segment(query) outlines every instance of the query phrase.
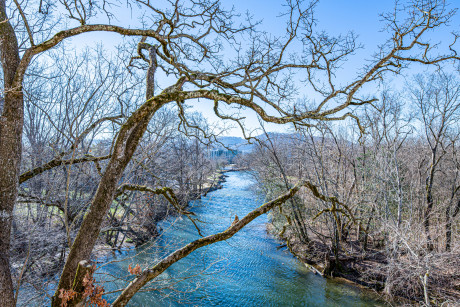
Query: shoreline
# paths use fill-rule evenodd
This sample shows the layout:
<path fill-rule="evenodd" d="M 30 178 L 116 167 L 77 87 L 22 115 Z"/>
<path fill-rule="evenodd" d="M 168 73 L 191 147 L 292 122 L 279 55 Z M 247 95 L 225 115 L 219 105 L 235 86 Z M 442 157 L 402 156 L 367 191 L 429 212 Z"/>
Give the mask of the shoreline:
<path fill-rule="evenodd" d="M 270 228 L 273 227 L 268 221 L 267 226 L 267 231 L 272 235 L 283 243 L 282 247 L 285 246 L 291 255 L 299 261 L 309 270 L 314 274 L 330 280 L 336 282 L 349 285 L 358 288 L 367 294 L 373 296 L 378 300 L 386 304 L 399 303 L 403 302 L 408 303 L 409 301 L 404 298 L 396 298 L 390 301 L 386 298 L 382 290 L 379 290 L 369 283 L 361 283 L 351 275 L 340 273 L 337 275 L 330 276 L 325 272 L 327 268 L 327 264 L 319 260 L 313 261 L 296 253 L 295 250 L 307 250 L 308 248 L 302 243 L 287 244 L 287 240 L 273 233 Z"/>
<path fill-rule="evenodd" d="M 105 242 L 101 242 L 96 244 L 91 255 L 92 261 L 95 263 L 100 263 L 104 262 L 102 259 L 111 257 L 115 256 L 117 252 L 121 254 L 122 253 L 134 249 L 143 245 L 136 246 L 136 244 L 130 241 L 124 240 L 120 246 L 116 247 L 112 247 Z M 212 179 L 199 192 L 195 193 L 190 193 L 187 198 L 182 201 L 188 205 L 184 208 L 187 208 L 190 201 L 201 199 L 201 197 L 206 196 L 207 193 L 215 191 L 222 188 L 222 183 L 226 182 L 226 177 L 229 177 L 224 173 L 231 171 L 236 171 L 234 170 L 222 170 L 218 170 L 212 175 Z M 173 216 L 178 213 L 170 214 L 161 217 L 159 221 L 161 221 L 169 217 Z M 156 238 L 159 234 L 159 232 L 156 236 L 152 236 L 145 244 Z M 178 192 L 176 195 L 180 195 Z"/>
<path fill-rule="evenodd" d="M 289 238 L 281 237 L 276 233 L 272 224 L 268 221 L 267 226 L 267 232 L 279 240 L 284 243 L 279 247 L 286 247 L 290 254 L 298 260 L 308 269 L 314 274 L 335 282 L 346 284 L 360 289 L 375 297 L 379 301 L 390 306 L 403 304 L 404 305 L 417 305 L 418 302 L 402 296 L 393 296 L 390 298 L 384 293 L 384 281 L 377 279 L 373 281 L 365 278 L 360 272 L 367 270 L 372 270 L 372 267 L 362 262 L 369 261 L 369 258 L 364 257 L 363 259 L 353 258 L 343 258 L 339 257 L 339 261 L 343 266 L 344 272 L 333 272 L 332 276 L 326 273 L 328 266 L 324 258 L 318 257 L 307 257 L 309 251 L 315 255 L 314 247 L 318 242 L 313 241 L 310 247 L 305 244 L 296 241 L 294 237 Z M 372 262 L 382 264 L 383 262 L 374 259 Z M 352 270 L 349 269 L 351 265 Z"/>

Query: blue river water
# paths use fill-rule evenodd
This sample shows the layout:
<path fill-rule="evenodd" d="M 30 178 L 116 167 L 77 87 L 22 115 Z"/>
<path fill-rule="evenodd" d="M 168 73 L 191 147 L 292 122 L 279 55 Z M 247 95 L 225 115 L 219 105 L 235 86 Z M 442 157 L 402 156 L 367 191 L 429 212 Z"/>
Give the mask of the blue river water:
<path fill-rule="evenodd" d="M 345 284 L 326 279 L 312 273 L 284 248 L 279 249 L 280 243 L 266 232 L 267 216 L 261 216 L 255 220 L 229 240 L 211 245 L 198 250 L 173 265 L 154 282 L 146 286 L 146 291 L 135 295 L 127 306 L 295 306 L 384 306 L 367 291 Z M 139 264 L 141 268 L 151 266 L 163 256 L 187 243 L 199 238 L 197 231 L 189 219 L 175 217 L 162 222 L 163 234 L 160 238 L 140 249 L 131 250 L 118 255 L 107 264 L 98 269 L 97 277 L 104 285 L 106 292 L 114 291 L 123 287 L 133 277 L 128 274 L 128 266 Z M 250 175 L 240 172 L 230 172 L 222 189 L 210 193 L 201 199 L 191 202 L 190 209 L 201 222 L 197 223 L 205 236 L 228 228 L 236 215 L 241 217 L 262 204 L 263 200 L 250 188 L 253 184 Z M 127 280 L 113 280 L 115 276 L 125 275 Z M 109 300 L 118 295 L 114 293 L 108 296 Z"/>

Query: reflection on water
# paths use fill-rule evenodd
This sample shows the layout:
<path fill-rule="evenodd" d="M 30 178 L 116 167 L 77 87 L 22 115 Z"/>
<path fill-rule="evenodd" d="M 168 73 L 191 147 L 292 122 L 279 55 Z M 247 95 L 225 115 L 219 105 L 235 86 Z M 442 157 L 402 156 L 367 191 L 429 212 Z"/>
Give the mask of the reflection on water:
<path fill-rule="evenodd" d="M 229 240 L 199 249 L 172 266 L 147 288 L 156 290 L 137 294 L 130 302 L 128 306 L 177 306 L 181 305 L 200 306 L 218 305 L 229 306 L 381 306 L 368 295 L 353 287 L 327 280 L 310 272 L 286 250 L 278 250 L 279 243 L 266 232 L 265 225 L 267 217 L 262 215 Z M 239 172 L 231 172 L 223 189 L 208 194 L 208 196 L 191 203 L 192 210 L 202 222 L 200 227 L 204 235 L 216 233 L 229 227 L 236 213 L 240 218 L 264 202 L 250 188 L 252 182 L 249 175 Z M 127 275 L 128 264 L 140 264 L 142 268 L 150 266 L 157 260 L 171 251 L 199 237 L 192 223 L 186 218 L 174 219 L 162 222 L 161 226 L 164 230 L 163 236 L 148 246 L 119 255 L 115 261 L 101 268 L 99 278 L 108 281 L 113 279 L 109 276 Z M 118 281 L 105 283 L 106 292 L 121 288 L 126 282 Z"/>

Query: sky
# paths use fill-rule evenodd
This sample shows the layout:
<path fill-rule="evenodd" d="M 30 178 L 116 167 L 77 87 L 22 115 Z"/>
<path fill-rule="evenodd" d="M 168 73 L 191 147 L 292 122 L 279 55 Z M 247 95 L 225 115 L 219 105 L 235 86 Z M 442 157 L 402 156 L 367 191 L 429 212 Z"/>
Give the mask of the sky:
<path fill-rule="evenodd" d="M 345 34 L 351 30 L 358 35 L 358 42 L 365 47 L 351 57 L 344 67 L 341 78 L 345 81 L 356 75 L 358 71 L 377 49 L 378 45 L 388 37 L 388 33 L 383 32 L 380 13 L 391 11 L 394 6 L 394 2 L 390 0 L 375 1 L 365 0 L 324 0 L 319 2 L 315 11 L 317 22 L 317 29 L 323 30 L 332 35 Z M 260 29 L 282 36 L 284 29 L 283 17 L 278 16 L 284 10 L 283 6 L 284 1 L 276 0 L 238 0 L 232 1 L 224 0 L 223 3 L 229 7 L 234 6 L 236 10 L 242 13 L 247 11 L 254 16 L 254 20 L 261 20 Z M 80 46 L 94 46 L 98 41 L 108 48 L 112 48 L 123 41 L 117 34 L 97 33 L 83 35 L 73 40 L 74 44 Z M 220 122 L 213 114 L 212 102 L 207 102 L 202 99 L 197 103 L 193 103 L 193 109 L 201 113 L 212 122 Z M 135 26 L 136 22 L 127 9 L 120 8 L 117 16 L 121 16 L 118 21 L 127 26 Z M 258 125 L 257 115 L 248 111 L 244 113 L 249 130 L 255 129 Z M 286 132 L 290 127 L 270 124 L 265 127 L 270 131 Z M 445 41 L 450 37 L 448 31 L 439 32 L 433 37 L 433 41 Z M 390 86 L 399 89 L 404 85 L 404 79 L 396 78 L 390 82 Z M 452 22 L 452 29 L 460 29 L 460 15 L 456 15 Z M 241 131 L 237 128 L 227 130 L 226 135 L 241 136 Z M 413 72 L 423 72 L 424 68 L 416 67 Z M 308 96 L 308 92 L 301 94 Z M 373 91 L 373 88 L 367 90 Z M 261 133 L 256 131 L 255 134 Z"/>
<path fill-rule="evenodd" d="M 392 0 L 381 1 L 357 0 L 325 0 L 319 2 L 315 12 L 318 22 L 317 29 L 326 31 L 332 35 L 338 35 L 353 31 L 359 35 L 359 41 L 366 46 L 362 56 L 369 56 L 381 40 L 385 39 L 385 35 L 381 31 L 381 25 L 379 22 L 379 14 L 384 11 L 392 8 Z M 255 20 L 262 20 L 261 28 L 269 32 L 279 35 L 283 35 L 285 31 L 284 26 L 284 17 L 279 14 L 286 9 L 283 6 L 286 1 L 272 0 L 263 1 L 257 0 L 238 0 L 236 1 L 225 1 L 233 4 L 237 10 L 247 11 L 254 15 Z M 246 122 L 248 130 L 257 129 L 252 133 L 257 136 L 260 132 L 259 128 L 259 120 L 254 112 L 248 112 L 244 115 L 248 118 Z M 285 132 L 291 130 L 293 125 L 280 125 L 267 123 L 265 127 L 267 131 Z M 205 106 L 197 109 L 209 118 L 214 118 L 211 103 Z M 350 60 L 356 63 L 349 66 L 359 67 L 363 65 L 362 58 L 358 59 L 354 58 Z M 243 136 L 238 128 L 228 131 L 228 135 Z"/>

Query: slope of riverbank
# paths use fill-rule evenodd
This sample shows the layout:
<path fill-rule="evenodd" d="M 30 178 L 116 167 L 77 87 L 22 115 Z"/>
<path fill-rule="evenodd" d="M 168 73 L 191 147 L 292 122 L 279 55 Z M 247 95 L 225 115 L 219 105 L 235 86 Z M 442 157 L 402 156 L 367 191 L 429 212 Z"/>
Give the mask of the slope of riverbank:
<path fill-rule="evenodd" d="M 387 280 L 389 265 L 389 260 L 383 250 L 373 247 L 368 247 L 365 251 L 361 249 L 358 242 L 341 242 L 342 246 L 342 250 L 339 254 L 338 261 L 329 256 L 331 247 L 323 243 L 313 235 L 310 238 L 310 242 L 306 243 L 301 242 L 295 234 L 291 231 L 287 231 L 280 238 L 272 224 L 267 224 L 268 231 L 279 237 L 283 242 L 287 242 L 287 245 L 291 253 L 302 262 L 314 273 L 329 279 L 350 283 L 376 291 L 378 295 L 387 300 L 391 304 L 399 304 L 420 305 L 419 302 L 424 300 L 423 293 L 423 289 L 418 289 L 418 293 L 412 292 L 416 285 L 395 285 L 391 296 L 388 295 Z M 436 306 L 440 305 L 445 306 L 460 306 L 460 279 L 451 277 L 456 273 L 439 271 L 431 273 L 430 282 L 436 281 L 439 285 L 434 286 L 429 288 L 431 304 Z M 413 300 L 415 295 L 418 295 L 418 302 Z M 447 301 L 443 293 L 449 294 Z M 458 261 L 458 259 L 450 259 L 453 261 Z"/>
<path fill-rule="evenodd" d="M 95 247 L 92 254 L 92 259 L 105 258 L 116 252 L 121 252 L 126 251 L 135 247 L 140 246 L 160 235 L 160 231 L 156 230 L 153 232 L 149 232 L 150 235 L 145 235 L 148 231 L 141 226 L 131 226 L 132 233 L 138 233 L 143 235 L 143 237 L 136 240 L 130 238 L 121 240 L 123 243 L 115 247 L 111 246 L 101 239 Z M 209 193 L 222 188 L 222 183 L 225 182 L 227 175 L 224 174 L 227 170 L 217 170 L 214 174 L 207 179 L 207 180 L 197 191 L 184 194 L 179 191 L 174 191 L 176 196 L 184 206 L 185 209 L 190 202 L 201 198 Z M 153 218 L 155 225 L 168 218 L 177 215 L 177 211 L 168 209 L 159 211 Z"/>

